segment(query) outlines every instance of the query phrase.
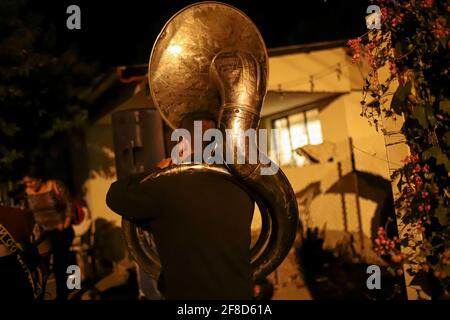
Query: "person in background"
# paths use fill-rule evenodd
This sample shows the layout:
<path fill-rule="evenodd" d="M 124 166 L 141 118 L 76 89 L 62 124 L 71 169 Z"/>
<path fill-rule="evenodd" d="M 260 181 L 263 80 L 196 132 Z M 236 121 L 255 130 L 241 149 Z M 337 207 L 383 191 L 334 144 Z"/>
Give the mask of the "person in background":
<path fill-rule="evenodd" d="M 67 278 L 67 267 L 72 264 L 76 264 L 75 256 L 70 249 L 74 236 L 74 232 L 71 225 L 72 217 L 72 208 L 69 194 L 65 186 L 61 182 L 54 180 L 45 180 L 33 172 L 24 176 L 23 181 L 27 198 L 28 207 L 33 213 L 36 223 L 42 228 L 51 244 L 53 257 L 53 270 L 56 282 L 57 299 L 67 299 L 68 293 L 68 289 L 66 284 Z"/>
<path fill-rule="evenodd" d="M 42 263 L 42 258 L 38 249 L 38 243 L 34 239 L 33 232 L 35 225 L 32 213 L 28 210 L 24 210 L 19 208 L 8 207 L 0 205 L 0 300 L 38 300 L 42 299 L 45 285 L 45 269 Z"/>

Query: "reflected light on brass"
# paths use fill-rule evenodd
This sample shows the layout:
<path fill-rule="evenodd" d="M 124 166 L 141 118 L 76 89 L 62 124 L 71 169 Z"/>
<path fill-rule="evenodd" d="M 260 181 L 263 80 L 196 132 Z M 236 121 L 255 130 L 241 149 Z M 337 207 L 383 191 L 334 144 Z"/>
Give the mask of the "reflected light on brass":
<path fill-rule="evenodd" d="M 172 54 L 173 55 L 179 55 L 181 54 L 183 50 L 181 46 L 177 44 L 173 44 L 168 47 L 168 52 Z"/>

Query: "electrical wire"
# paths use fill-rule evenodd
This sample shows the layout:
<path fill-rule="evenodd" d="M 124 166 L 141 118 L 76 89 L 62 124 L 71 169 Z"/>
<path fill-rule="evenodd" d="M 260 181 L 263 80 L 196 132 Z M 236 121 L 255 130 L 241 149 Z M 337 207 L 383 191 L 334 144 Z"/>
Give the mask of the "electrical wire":
<path fill-rule="evenodd" d="M 353 146 L 354 149 L 360 152 L 368 155 L 376 159 L 386 162 L 391 165 L 398 166 L 402 166 L 401 164 L 389 161 L 389 160 L 379 157 L 378 157 L 374 154 L 367 151 L 361 149 L 355 146 Z"/>
<path fill-rule="evenodd" d="M 342 71 L 341 69 L 349 64 L 346 60 L 342 60 L 317 72 L 309 75 L 308 77 L 303 77 L 295 79 L 280 83 L 277 85 L 280 89 L 285 88 L 296 86 L 300 86 L 306 84 L 311 83 L 311 81 L 315 81 L 327 76 L 331 74 L 336 72 L 338 76 L 342 75 Z"/>

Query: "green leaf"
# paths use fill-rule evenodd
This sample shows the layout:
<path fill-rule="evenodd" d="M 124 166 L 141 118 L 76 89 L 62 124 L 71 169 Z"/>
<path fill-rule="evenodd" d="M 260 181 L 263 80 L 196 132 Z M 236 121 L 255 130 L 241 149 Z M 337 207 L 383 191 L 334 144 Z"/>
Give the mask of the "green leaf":
<path fill-rule="evenodd" d="M 446 132 L 444 136 L 444 140 L 447 146 L 450 146 L 450 131 L 448 132 Z"/>
<path fill-rule="evenodd" d="M 4 152 L 4 149 L 2 153 L 4 153 L 2 157 L 0 157 L 0 164 L 2 165 L 9 166 L 13 164 L 14 162 L 15 161 L 22 158 L 23 156 L 23 154 L 14 149 L 9 151 Z"/>
<path fill-rule="evenodd" d="M 435 158 L 436 160 L 436 165 L 444 165 L 447 171 L 450 171 L 450 162 L 448 158 L 442 151 L 439 147 L 435 146 L 428 149 L 423 152 L 423 156 L 425 161 L 430 159 L 431 158 Z"/>
<path fill-rule="evenodd" d="M 402 191 L 402 187 L 403 183 L 404 183 L 402 179 L 403 179 L 403 172 L 400 172 L 400 176 L 397 184 L 397 188 L 400 193 Z"/>
<path fill-rule="evenodd" d="M 9 123 L 0 118 L 0 133 L 8 137 L 12 137 L 13 136 L 18 132 L 20 131 L 20 128 L 14 123 Z"/>
<path fill-rule="evenodd" d="M 412 85 L 413 84 L 409 81 L 404 84 L 405 85 L 400 85 L 397 89 L 393 96 L 390 107 L 396 114 L 401 115 L 402 113 L 402 109 L 406 107 L 407 98 L 411 91 Z"/>
<path fill-rule="evenodd" d="M 448 218 L 447 216 L 449 212 L 448 208 L 445 207 L 441 205 L 435 210 L 435 214 L 434 215 L 438 218 L 439 222 L 442 226 L 446 226 L 448 223 Z"/>
<path fill-rule="evenodd" d="M 421 106 L 415 106 L 413 109 L 413 117 L 418 120 L 419 124 L 424 128 L 427 128 L 428 126 L 427 115 L 425 107 Z"/>
<path fill-rule="evenodd" d="M 379 108 L 380 107 L 380 103 L 378 99 L 375 99 L 373 100 L 368 103 L 367 102 L 367 107 L 375 108 Z"/>
<path fill-rule="evenodd" d="M 446 265 L 444 266 L 442 271 L 448 276 L 450 276 L 450 265 Z"/>
<path fill-rule="evenodd" d="M 397 56 L 401 56 L 403 53 L 403 46 L 401 42 L 402 41 L 396 41 L 394 45 L 396 53 Z"/>
<path fill-rule="evenodd" d="M 450 100 L 445 100 L 441 101 L 439 106 L 440 110 L 441 110 L 445 113 L 450 114 Z"/>

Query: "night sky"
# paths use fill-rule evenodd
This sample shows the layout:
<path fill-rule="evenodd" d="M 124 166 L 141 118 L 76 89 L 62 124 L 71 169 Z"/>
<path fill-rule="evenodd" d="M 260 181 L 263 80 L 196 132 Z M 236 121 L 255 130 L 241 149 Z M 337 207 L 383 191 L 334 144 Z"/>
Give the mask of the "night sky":
<path fill-rule="evenodd" d="M 155 39 L 166 21 L 175 13 L 187 5 L 197 1 L 167 0 L 121 0 L 117 1 L 93 0 L 32 0 L 32 6 L 33 10 L 45 16 L 47 20 L 55 26 L 58 33 L 58 39 L 62 47 L 75 43 L 79 49 L 82 56 L 100 62 L 103 68 L 119 65 L 127 65 L 147 62 Z M 335 0 L 319 0 L 295 1 L 280 0 L 272 1 L 243 0 L 239 1 L 222 1 L 233 5 L 244 12 L 253 20 L 260 30 L 268 48 L 291 45 L 350 38 L 363 34 L 367 31 L 364 18 L 368 3 L 364 0 L 355 1 Z M 81 7 L 81 30 L 67 30 L 66 25 L 66 8 L 73 3 Z"/>

